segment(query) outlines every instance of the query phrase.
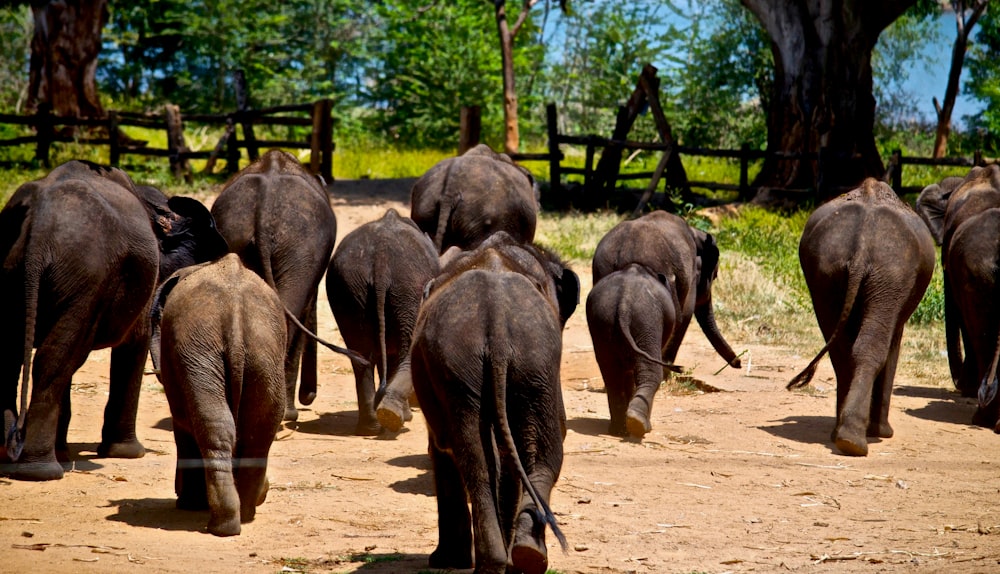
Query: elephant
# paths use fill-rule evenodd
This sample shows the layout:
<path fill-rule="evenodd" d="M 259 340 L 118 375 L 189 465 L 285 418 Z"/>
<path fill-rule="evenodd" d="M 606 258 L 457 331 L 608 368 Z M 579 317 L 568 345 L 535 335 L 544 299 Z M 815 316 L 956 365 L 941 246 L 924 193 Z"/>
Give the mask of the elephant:
<path fill-rule="evenodd" d="M 609 434 L 620 436 L 628 435 L 640 439 L 651 430 L 650 416 L 654 397 L 662 380 L 663 368 L 669 366 L 660 359 L 678 324 L 678 300 L 671 284 L 663 274 L 657 274 L 640 264 L 630 264 L 624 268 L 605 276 L 594 285 L 586 300 L 586 315 L 596 357 L 606 387 L 610 416 Z"/>
<path fill-rule="evenodd" d="M 565 549 L 565 542 L 547 502 L 561 469 L 566 420 L 559 379 L 562 327 L 579 302 L 579 278 L 552 255 L 499 231 L 472 251 L 449 250 L 442 259 L 442 273 L 428 284 L 413 336 L 410 377 L 427 424 L 437 500 L 439 541 L 429 560 L 430 568 L 474 568 L 480 574 L 511 571 L 542 574 L 547 568 L 545 525 L 549 525 Z"/>
<path fill-rule="evenodd" d="M 951 270 L 948 263 L 951 238 L 954 232 L 967 221 L 988 209 L 1000 207 L 1000 166 L 993 165 L 985 167 L 974 167 L 965 178 L 950 177 L 937 184 L 928 185 L 920 195 L 916 203 L 916 209 L 941 247 L 941 257 L 944 285 L 946 341 L 950 371 L 954 384 L 964 397 L 975 397 L 980 385 L 978 365 L 986 358 L 977 357 L 976 352 L 980 349 L 992 346 L 992 342 L 977 342 L 972 340 L 976 336 L 967 329 L 954 294 L 956 282 L 951 279 Z M 963 346 L 966 355 L 963 360 Z"/>
<path fill-rule="evenodd" d="M 997 270 L 1000 265 L 1000 207 L 994 207 L 982 211 L 968 218 L 953 231 L 943 265 L 947 268 L 950 291 L 963 331 L 969 335 L 966 341 L 966 364 L 974 370 L 966 378 L 978 382 L 979 405 L 973 419 L 974 424 L 992 428 L 1000 434 L 1000 400 L 996 399 L 997 390 L 998 354 L 1000 347 L 1000 306 L 997 299 L 1000 294 L 1000 280 L 997 276 Z"/>
<path fill-rule="evenodd" d="M 494 232 L 503 230 L 522 243 L 533 242 L 537 222 L 538 194 L 534 179 L 530 172 L 514 163 L 506 154 L 497 153 L 482 143 L 460 156 L 440 161 L 415 182 L 411 190 L 411 217 L 417 225 L 431 236 L 438 252 L 442 253 L 453 245 L 464 250 L 473 248 Z"/>
<path fill-rule="evenodd" d="M 287 340 L 284 308 L 278 296 L 259 276 L 245 267 L 236 254 L 228 254 L 218 260 L 180 270 L 167 279 L 157 293 L 152 313 L 158 344 L 151 347 L 171 412 L 177 454 L 175 489 L 178 509 L 209 510 L 208 532 L 221 537 L 241 534 L 241 524 L 254 520 L 256 507 L 264 502 L 269 487 L 266 474 L 269 451 L 284 414 L 286 400 L 284 370 Z"/>
<path fill-rule="evenodd" d="M 380 219 L 364 224 L 345 236 L 336 248 L 326 275 L 326 288 L 329 304 L 347 347 L 367 358 L 379 371 L 379 392 L 384 394 L 387 380 L 391 379 L 403 363 L 408 363 L 410 343 L 424 287 L 439 271 L 438 254 L 430 240 L 411 219 L 400 216 L 396 210 L 390 208 Z M 382 428 L 375 412 L 376 396 L 374 381 L 374 367 L 352 363 L 357 390 L 359 417 L 355 433 L 359 435 L 377 435 Z M 404 419 L 410 418 L 409 399 L 412 388 L 405 388 L 381 398 L 385 407 L 392 405 L 392 409 L 384 409 L 390 430 L 399 431 Z M 398 413 L 397 418 L 392 420 L 391 413 Z"/>
<path fill-rule="evenodd" d="M 153 187 L 136 186 L 124 171 L 87 162 L 71 161 L 60 165 L 43 178 L 20 185 L 0 214 L 0 295 L 7 305 L 5 329 L 0 332 L 0 379 L 3 389 L 0 401 L 7 433 L 5 455 L 13 462 L 12 477 L 27 480 L 53 480 L 63 477 L 62 462 L 68 461 L 67 433 L 71 416 L 70 381 L 93 349 L 111 348 L 110 387 L 98 457 L 140 458 L 146 452 L 136 436 L 135 426 L 141 383 L 150 334 L 148 314 L 156 284 L 179 268 L 218 257 L 229 251 L 207 208 L 193 198 L 167 197 Z M 18 374 L 21 378 L 20 414 L 17 408 Z M 30 406 L 28 402 L 28 382 L 32 381 Z"/>
<path fill-rule="evenodd" d="M 676 324 L 662 354 L 663 362 L 673 365 L 681 343 L 693 315 L 713 347 L 731 367 L 740 368 L 741 361 L 719 330 L 714 315 L 711 287 L 718 274 L 719 250 L 712 235 L 692 227 L 681 217 L 659 209 L 633 220 L 623 221 L 610 230 L 599 242 L 595 250 L 592 265 L 593 281 L 595 285 L 604 277 L 633 263 L 638 263 L 667 278 L 678 301 Z"/>
<path fill-rule="evenodd" d="M 790 389 L 805 386 L 814 374 L 818 361 L 828 351 L 837 379 L 836 423 L 831 438 L 839 451 L 847 455 L 864 456 L 868 453 L 867 437 L 891 438 L 894 432 L 888 420 L 890 402 L 904 325 L 918 305 L 931 279 L 935 263 L 934 242 L 926 226 L 912 209 L 902 201 L 888 185 L 869 177 L 859 187 L 819 206 L 807 220 L 799 245 L 800 262 L 818 322 L 826 343 L 809 365 L 786 386 Z"/>
<path fill-rule="evenodd" d="M 286 307 L 311 330 L 316 331 L 318 286 L 329 263 L 336 239 L 336 220 L 326 190 L 317 177 L 311 174 L 289 152 L 270 150 L 227 182 L 212 206 L 212 212 L 221 233 L 246 266 L 257 273 L 276 291 Z M 289 331 L 288 346 L 285 363 L 286 405 L 284 420 L 295 421 L 298 417 L 295 401 L 295 387 L 301 359 L 301 382 L 298 401 L 309 406 L 315 398 L 317 385 L 316 344 L 294 328 L 290 319 L 287 326 Z"/>

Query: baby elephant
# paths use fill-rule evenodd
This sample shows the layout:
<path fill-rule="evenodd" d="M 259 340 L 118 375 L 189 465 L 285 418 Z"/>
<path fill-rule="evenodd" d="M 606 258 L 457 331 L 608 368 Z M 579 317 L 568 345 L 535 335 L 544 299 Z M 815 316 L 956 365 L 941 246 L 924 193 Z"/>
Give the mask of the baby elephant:
<path fill-rule="evenodd" d="M 268 454 L 285 409 L 284 363 L 286 344 L 285 312 L 277 295 L 260 277 L 242 265 L 238 256 L 230 254 L 212 263 L 185 268 L 171 276 L 163 285 L 154 303 L 154 340 L 152 349 L 171 412 L 178 457 L 175 478 L 178 509 L 209 510 L 208 532 L 220 536 L 239 535 L 242 522 L 252 522 L 257 505 L 264 502 L 268 488 L 266 472 Z"/>
<path fill-rule="evenodd" d="M 678 299 L 668 279 L 639 264 L 632 264 L 601 279 L 594 285 L 587 299 L 586 314 L 597 360 L 605 383 L 611 419 L 609 433 L 618 436 L 630 435 L 640 439 L 651 430 L 650 417 L 653 399 L 663 377 L 665 364 L 659 359 L 678 326 Z"/>

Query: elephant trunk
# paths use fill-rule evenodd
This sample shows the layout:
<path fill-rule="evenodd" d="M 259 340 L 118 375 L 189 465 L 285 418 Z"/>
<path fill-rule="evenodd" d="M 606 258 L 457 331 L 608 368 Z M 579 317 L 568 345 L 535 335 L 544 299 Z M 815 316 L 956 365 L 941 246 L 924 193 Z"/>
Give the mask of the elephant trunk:
<path fill-rule="evenodd" d="M 719 330 L 715 318 L 713 308 L 710 297 L 705 304 L 698 305 L 695 310 L 695 316 L 702 330 L 715 350 L 726 360 L 729 365 L 735 368 L 741 368 L 741 361 L 724 338 Z"/>

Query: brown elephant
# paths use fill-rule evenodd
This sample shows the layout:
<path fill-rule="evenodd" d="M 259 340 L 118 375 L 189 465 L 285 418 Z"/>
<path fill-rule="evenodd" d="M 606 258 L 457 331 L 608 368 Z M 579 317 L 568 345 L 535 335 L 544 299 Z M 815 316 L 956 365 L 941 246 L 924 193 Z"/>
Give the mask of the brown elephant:
<path fill-rule="evenodd" d="M 977 352 L 993 345 L 993 341 L 976 341 L 982 334 L 967 327 L 967 315 L 959 309 L 964 306 L 967 310 L 970 304 L 974 307 L 977 301 L 959 302 L 956 292 L 965 288 L 953 278 L 949 260 L 954 257 L 950 254 L 952 235 L 965 223 L 987 210 L 1000 207 L 1000 166 L 974 167 L 965 178 L 950 177 L 937 184 L 928 185 L 920 195 L 916 203 L 916 209 L 941 247 L 941 259 L 944 284 L 946 342 L 950 372 L 956 388 L 966 397 L 976 396 L 981 380 L 979 365 L 990 357 L 978 357 Z M 966 254 L 959 254 L 958 259 L 964 258 Z M 970 297 L 968 291 L 963 297 Z M 983 247 L 989 251 L 989 245 Z"/>
<path fill-rule="evenodd" d="M 453 246 L 466 250 L 473 248 L 494 232 L 504 231 L 523 244 L 533 242 L 537 220 L 538 195 L 533 177 L 527 170 L 517 165 L 505 154 L 495 152 L 482 143 L 458 157 L 442 160 L 416 181 L 411 191 L 411 219 L 431 237 L 439 254 Z"/>
<path fill-rule="evenodd" d="M 159 290 L 153 310 L 158 344 L 152 347 L 172 416 L 177 452 L 175 487 L 179 509 L 211 511 L 207 531 L 220 537 L 241 534 L 241 523 L 253 521 L 257 506 L 265 501 L 268 488 L 266 475 L 268 455 L 285 410 L 285 385 L 284 370 L 287 338 L 284 309 L 278 295 L 258 275 L 244 267 L 237 255 L 229 254 L 215 262 L 189 267 L 172 275 Z"/>
<path fill-rule="evenodd" d="M 657 274 L 662 274 L 669 281 L 678 301 L 677 322 L 662 353 L 663 362 L 673 364 L 691 319 L 695 317 L 709 341 L 729 365 L 739 369 L 741 361 L 720 332 L 715 319 L 711 287 L 718 274 L 719 250 L 712 235 L 692 227 L 682 217 L 663 211 L 655 211 L 636 219 L 620 222 L 602 238 L 595 250 L 592 264 L 593 278 L 595 286 L 603 277 L 632 264 L 640 264 Z"/>
<path fill-rule="evenodd" d="M 409 352 L 413 330 L 425 285 L 439 272 L 438 255 L 429 238 L 408 218 L 402 217 L 393 209 L 389 209 L 382 218 L 362 225 L 344 237 L 337 247 L 326 274 L 326 287 L 329 304 L 347 347 L 368 359 L 371 364 L 366 366 L 352 361 L 357 393 L 359 417 L 355 433 L 361 435 L 379 434 L 383 419 L 393 432 L 400 430 L 404 420 L 411 418 L 409 404 L 412 386 L 397 387 L 386 396 L 386 381 L 391 380 L 400 368 L 409 362 Z M 378 401 L 374 381 L 374 366 L 379 370 Z M 376 418 L 375 404 L 380 405 L 381 420 Z"/>
<path fill-rule="evenodd" d="M 212 213 L 232 252 L 239 255 L 245 266 L 259 274 L 277 292 L 283 303 L 309 330 L 316 331 L 318 286 L 328 266 L 336 238 L 336 221 L 326 190 L 318 178 L 307 171 L 293 155 L 272 149 L 235 175 L 226 185 L 212 206 Z M 301 382 L 298 400 L 305 405 L 311 404 L 315 398 L 317 384 L 316 345 L 288 321 L 289 338 L 285 364 L 286 398 L 285 420 L 296 421 L 295 388 L 301 359 Z"/>
<path fill-rule="evenodd" d="M 799 257 L 819 325 L 826 343 L 809 365 L 788 384 L 789 389 L 806 385 L 811 378 L 820 359 L 828 350 L 837 380 L 836 422 L 832 437 L 835 446 L 846 455 L 863 456 L 868 454 L 867 437 L 891 438 L 894 434 L 887 418 L 904 325 L 919 303 L 930 281 L 934 266 L 934 242 L 926 226 L 912 209 L 898 198 L 887 184 L 869 177 L 859 187 L 819 207 L 808 219 L 800 241 Z"/>
<path fill-rule="evenodd" d="M 429 561 L 431 568 L 472 568 L 481 574 L 515 572 L 543 574 L 548 566 L 544 532 L 547 523 L 564 543 L 547 502 L 562 465 L 565 416 L 559 377 L 562 327 L 578 303 L 579 283 L 575 274 L 549 255 L 500 231 L 471 252 L 448 251 L 442 265 L 442 273 L 430 283 L 418 318 L 411 351 L 411 373 L 414 388 L 427 423 L 438 508 L 439 542 Z"/>
<path fill-rule="evenodd" d="M 136 186 L 123 170 L 72 160 L 53 169 L 46 177 L 20 186 L 0 213 L 0 292 L 5 305 L 5 328 L 0 331 L 0 407 L 4 411 L 7 458 L 17 462 L 10 473 L 15 479 L 50 480 L 63 477 L 62 462 L 68 461 L 67 433 L 71 414 L 70 381 L 92 349 L 111 348 L 110 386 L 98 456 L 138 458 L 146 452 L 136 436 L 135 426 L 142 376 L 150 338 L 149 310 L 156 285 L 177 269 L 222 255 L 228 250 L 207 209 L 194 198 L 168 197 L 152 187 Z M 19 416 L 17 393 L 19 372 L 22 380 Z M 30 405 L 27 394 L 32 381 Z"/>

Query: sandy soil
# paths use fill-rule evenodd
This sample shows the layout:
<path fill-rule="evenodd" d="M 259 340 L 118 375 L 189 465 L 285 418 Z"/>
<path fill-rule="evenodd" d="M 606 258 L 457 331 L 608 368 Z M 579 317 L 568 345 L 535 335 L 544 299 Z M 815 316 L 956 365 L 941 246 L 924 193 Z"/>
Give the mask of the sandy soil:
<path fill-rule="evenodd" d="M 829 440 L 836 400 L 832 371 L 825 359 L 809 392 L 788 393 L 783 386 L 816 350 L 761 346 L 753 340 L 730 340 L 737 352 L 746 349 L 743 370 L 726 369 L 695 325 L 689 331 L 678 360 L 711 392 L 660 392 L 654 407 L 653 430 L 641 443 L 607 436 L 607 405 L 581 305 L 565 330 L 561 381 L 569 420 L 565 463 L 551 502 L 570 544 L 564 554 L 550 537 L 550 568 L 562 573 L 885 572 L 1000 573 L 1000 436 L 968 424 L 975 405 L 951 392 L 950 385 L 926 386 L 899 372 L 890 415 L 897 436 L 872 444 L 868 458 L 838 456 Z M 419 413 L 397 437 L 355 438 L 356 404 L 349 362 L 321 349 L 319 397 L 277 436 L 268 468 L 272 491 L 239 537 L 218 538 L 206 533 L 207 512 L 176 511 L 172 481 L 175 453 L 166 398 L 154 377 L 146 378 L 140 406 L 139 435 L 149 453 L 139 460 L 98 459 L 95 452 L 107 390 L 109 351 L 94 352 L 73 383 L 74 413 L 70 431 L 73 467 L 60 482 L 26 483 L 0 478 L 0 572 L 367 572 L 378 573 L 427 571 L 426 562 L 438 539 L 425 427 Z M 406 214 L 409 182 L 338 182 L 333 188 L 340 235 L 394 207 Z M 322 294 L 320 335 L 341 341 Z M 586 293 L 590 288 L 589 266 L 579 266 Z"/>

